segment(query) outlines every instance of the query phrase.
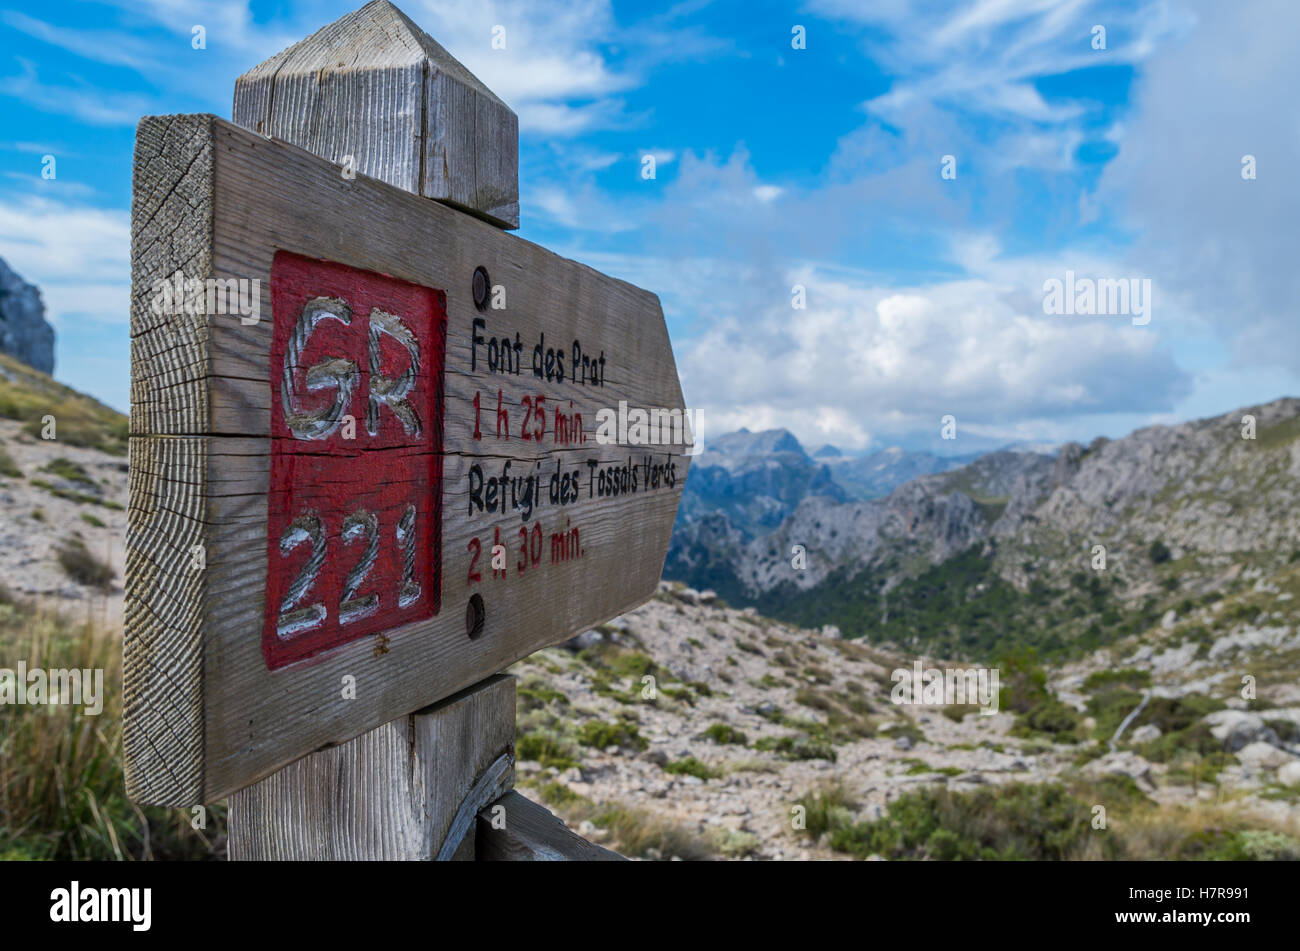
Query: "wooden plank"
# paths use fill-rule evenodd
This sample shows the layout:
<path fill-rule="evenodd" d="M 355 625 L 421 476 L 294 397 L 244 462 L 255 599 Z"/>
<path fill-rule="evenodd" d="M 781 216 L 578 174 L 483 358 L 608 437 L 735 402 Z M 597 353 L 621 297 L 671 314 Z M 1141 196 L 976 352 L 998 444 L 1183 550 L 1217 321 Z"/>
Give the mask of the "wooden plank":
<path fill-rule="evenodd" d="M 351 157 L 350 168 L 408 191 L 451 204 L 507 229 L 518 228 L 518 124 L 516 114 L 443 48 L 387 0 L 374 0 L 257 66 L 237 79 L 232 116 L 236 124 L 298 145 L 339 165 Z"/>
<path fill-rule="evenodd" d="M 130 498 L 137 501 L 128 518 L 126 572 L 133 590 L 125 605 L 124 673 L 125 713 L 123 732 L 127 788 L 141 801 L 169 800 L 202 802 L 203 715 L 200 695 L 192 688 L 201 680 L 203 573 L 186 569 L 192 547 L 202 543 L 206 501 L 206 441 L 181 436 L 129 440 Z M 164 119 L 142 124 L 137 135 L 132 225 L 132 261 L 136 274 L 212 273 L 213 139 L 200 124 Z M 153 313 L 148 295 L 136 287 L 131 300 L 132 414 L 148 432 L 151 421 L 164 414 L 177 432 L 203 432 L 208 428 L 207 405 L 200 370 L 207 362 L 207 321 L 184 313 L 166 316 Z M 139 506 L 138 500 L 165 499 L 165 504 Z M 153 405 L 163 392 L 165 408 Z"/>
<path fill-rule="evenodd" d="M 478 861 L 625 861 L 623 856 L 590 842 L 568 829 L 563 822 L 544 808 L 515 791 L 510 791 L 479 814 L 477 834 L 476 857 Z M 500 814 L 495 811 L 498 805 L 505 811 Z"/>
<path fill-rule="evenodd" d="M 515 678 L 500 675 L 436 705 L 384 725 L 345 744 L 312 754 L 230 797 L 230 856 L 232 860 L 474 860 L 475 852 L 474 817 L 513 784 L 515 693 Z"/>
<path fill-rule="evenodd" d="M 214 801 L 321 747 L 337 744 L 460 690 L 520 658 L 640 604 L 655 591 L 689 461 L 684 430 L 664 431 L 661 445 L 597 440 L 597 410 L 683 408 L 680 387 L 658 298 L 455 211 L 363 176 L 348 181 L 326 160 L 207 115 L 145 118 L 138 133 L 133 264 L 132 486 L 127 594 L 127 777 L 132 798 L 176 806 Z M 267 628 L 313 553 L 311 525 L 279 525 L 302 516 L 292 502 L 324 481 L 339 488 L 313 497 L 329 571 L 326 624 L 342 619 L 337 601 L 399 598 L 407 549 L 398 535 L 402 498 L 366 495 L 394 485 L 429 519 L 440 504 L 440 541 L 416 552 L 437 566 L 438 584 L 422 585 L 423 608 L 395 626 L 275 658 L 266 651 Z M 381 430 L 369 440 L 367 386 L 405 372 L 400 340 L 380 332 L 378 371 L 369 364 L 373 303 L 404 291 L 436 299 L 445 312 L 442 423 L 402 442 L 401 424 L 389 403 L 378 407 Z M 306 370 L 330 358 L 357 365 L 349 409 L 359 437 L 346 444 L 337 429 L 291 466 L 297 478 L 276 482 L 295 437 L 285 421 L 296 407 L 309 415 L 331 404 L 337 388 L 308 389 Z M 179 296 L 202 305 L 206 279 L 247 280 L 249 315 L 206 313 L 160 317 L 153 306 L 178 264 L 194 285 Z M 290 372 L 290 397 L 283 395 L 284 350 L 313 280 L 326 298 L 355 297 L 355 320 L 322 319 Z M 478 266 L 505 290 L 505 309 L 476 308 L 471 289 Z M 297 297 L 282 294 L 276 258 L 318 262 L 297 274 Z M 347 599 L 340 596 L 375 536 L 379 546 L 374 567 Z M 410 396 L 431 413 L 433 373 L 416 377 Z M 476 594 L 486 615 L 482 631 L 471 638 L 466 619 Z M 499 534 L 507 568 L 492 571 L 492 548 Z M 497 400 L 508 416 L 507 431 L 497 438 Z M 189 552 L 200 545 L 206 566 L 195 571 Z M 344 525 L 361 508 L 378 517 Z M 300 598 L 287 613 L 313 606 L 315 597 Z M 532 410 L 542 396 L 546 423 Z"/>

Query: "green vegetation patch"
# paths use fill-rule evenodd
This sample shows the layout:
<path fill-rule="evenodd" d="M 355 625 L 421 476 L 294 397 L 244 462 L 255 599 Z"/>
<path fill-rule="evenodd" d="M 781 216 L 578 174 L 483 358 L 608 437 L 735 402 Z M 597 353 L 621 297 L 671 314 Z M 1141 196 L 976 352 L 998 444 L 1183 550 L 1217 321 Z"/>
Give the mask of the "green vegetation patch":
<path fill-rule="evenodd" d="M 13 459 L 1 445 L 0 447 L 0 476 L 11 478 L 22 478 L 23 474 L 21 470 Z"/>
<path fill-rule="evenodd" d="M 720 745 L 737 745 L 744 746 L 748 744 L 746 734 L 730 724 L 716 722 L 709 725 L 703 732 L 703 736 Z"/>
<path fill-rule="evenodd" d="M 836 763 L 837 757 L 835 749 L 828 741 L 803 734 L 775 737 L 763 737 L 754 742 L 754 748 L 760 751 L 773 752 L 786 760 L 804 760 L 823 759 Z"/>
<path fill-rule="evenodd" d="M 621 717 L 613 721 L 593 719 L 582 724 L 578 731 L 578 741 L 581 745 L 602 750 L 611 746 L 622 748 L 632 748 L 639 751 L 648 748 L 648 742 L 640 735 L 638 725 L 630 719 Z"/>
<path fill-rule="evenodd" d="M 112 568 L 88 551 L 81 539 L 71 538 L 64 541 L 58 548 L 56 553 L 58 561 L 68 577 L 80 584 L 90 587 L 105 587 L 116 577 Z"/>
<path fill-rule="evenodd" d="M 516 755 L 518 759 L 526 761 L 536 761 L 544 767 L 565 770 L 579 765 L 575 752 L 554 733 L 545 731 L 538 731 L 521 734 L 516 739 Z"/>
<path fill-rule="evenodd" d="M 192 811 L 133 804 L 126 797 L 122 758 L 121 703 L 122 698 L 121 641 L 115 633 L 24 602 L 0 587 L 0 656 L 11 670 L 21 660 L 30 668 L 102 671 L 101 711 L 97 717 L 84 715 L 85 705 L 8 705 L 0 718 L 0 856 L 12 859 L 75 861 L 166 860 L 204 860 L 224 857 L 225 804 L 207 805 L 205 829 L 191 828 Z"/>
<path fill-rule="evenodd" d="M 844 821 L 842 814 L 828 817 L 826 831 L 830 848 L 862 858 L 875 854 L 890 859 L 970 860 L 975 859 L 1061 860 L 1079 856 L 1090 833 L 1089 806 L 1058 785 L 1010 784 L 971 792 L 953 792 L 944 787 L 931 787 L 903 794 L 891 804 L 887 815 L 877 820 L 857 823 Z"/>
<path fill-rule="evenodd" d="M 23 431 L 34 438 L 42 438 L 48 430 L 49 417 L 53 417 L 54 435 L 58 441 L 70 445 L 96 449 L 110 454 L 122 456 L 126 455 L 129 426 L 127 417 L 6 355 L 0 353 L 0 417 L 23 422 Z"/>
<path fill-rule="evenodd" d="M 693 776 L 705 781 L 722 775 L 721 771 L 712 768 L 692 755 L 679 760 L 667 763 L 662 767 L 665 772 L 675 775 L 684 775 Z"/>

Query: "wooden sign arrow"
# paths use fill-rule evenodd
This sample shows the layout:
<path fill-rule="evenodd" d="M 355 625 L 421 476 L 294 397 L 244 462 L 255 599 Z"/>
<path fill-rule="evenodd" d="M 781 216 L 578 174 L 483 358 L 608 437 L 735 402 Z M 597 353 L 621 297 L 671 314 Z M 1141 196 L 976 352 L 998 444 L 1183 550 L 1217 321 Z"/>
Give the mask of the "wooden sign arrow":
<path fill-rule="evenodd" d="M 124 738 L 128 792 L 137 801 L 182 806 L 215 801 L 298 759 L 440 700 L 525 656 L 632 608 L 655 592 L 686 473 L 690 432 L 662 311 L 654 295 L 546 251 L 467 214 L 207 114 L 145 118 L 137 133 L 133 212 L 131 479 L 126 600 Z"/>

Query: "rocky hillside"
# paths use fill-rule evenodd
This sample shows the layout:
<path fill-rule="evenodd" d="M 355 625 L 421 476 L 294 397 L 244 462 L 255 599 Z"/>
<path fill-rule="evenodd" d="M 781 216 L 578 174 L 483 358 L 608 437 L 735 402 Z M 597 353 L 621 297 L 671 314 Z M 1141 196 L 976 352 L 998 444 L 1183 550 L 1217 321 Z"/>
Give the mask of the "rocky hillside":
<path fill-rule="evenodd" d="M 0 354 L 5 354 L 46 374 L 53 374 L 55 331 L 46 320 L 44 308 L 39 289 L 25 281 L 0 258 Z"/>
<path fill-rule="evenodd" d="M 800 499 L 775 533 L 748 540 L 723 512 L 705 514 L 694 524 L 718 526 L 717 546 L 766 555 L 769 572 L 781 561 L 760 546 L 824 537 L 824 547 L 808 544 L 810 586 L 775 583 L 766 592 L 808 594 L 811 621 L 779 621 L 706 592 L 666 582 L 647 606 L 519 663 L 518 782 L 588 837 L 640 858 L 1300 858 L 1300 558 L 1282 557 L 1292 536 L 1286 492 L 1294 476 L 1297 405 L 1284 400 L 1258 409 L 1258 438 L 1244 446 L 1221 442 L 1235 414 L 1046 456 L 995 452 L 955 471 L 920 476 L 877 503 Z M 126 419 L 11 358 L 0 358 L 0 620 L 12 616 L 15 595 L 76 615 L 119 619 L 126 494 Z M 999 709 L 895 703 L 894 671 L 966 656 L 988 657 L 1000 676 Z M 777 438 L 764 449 L 720 460 L 745 477 L 761 478 L 763 451 L 796 454 Z M 1016 649 L 1035 635 L 1075 649 L 1048 663 Z M 860 619 L 874 643 L 846 639 L 818 610 Z M 1096 573 L 1085 565 L 1094 532 L 1110 547 L 1108 568 Z M 828 553 L 861 566 L 856 575 L 816 565 Z M 1105 638 L 1088 634 L 1093 619 L 1106 619 Z M 897 579 L 873 589 L 862 578 Z"/>
<path fill-rule="evenodd" d="M 520 782 L 588 837 L 643 858 L 1121 858 L 1300 858 L 1296 808 L 1300 797 L 1300 607 L 1300 564 L 1234 596 L 1124 640 L 1062 668 L 1041 669 L 1019 658 L 1000 664 L 1000 711 L 987 716 L 970 707 L 898 704 L 891 695 L 893 670 L 943 662 L 906 653 L 894 645 L 872 647 L 731 608 L 713 594 L 664 583 L 655 599 L 636 611 L 515 666 L 520 681 L 517 747 Z M 1257 696 L 1243 699 L 1241 678 L 1254 672 Z M 1140 703 L 1143 708 L 1113 744 L 1116 728 Z M 1107 828 L 1096 828 L 1097 805 L 1105 809 Z"/>
<path fill-rule="evenodd" d="M 1300 400 L 1284 399 L 1177 426 L 1148 427 L 1119 440 L 1066 445 L 1053 457 L 1030 452 L 994 452 L 958 469 L 914 478 L 880 500 L 845 502 L 806 497 L 774 531 L 750 539 L 716 513 L 679 525 L 664 575 L 718 590 L 726 599 L 806 624 L 834 623 L 854 634 L 901 640 L 958 653 L 986 648 L 998 635 L 1056 648 L 1073 639 L 1086 649 L 1125 635 L 1170 608 L 1239 589 L 1245 568 L 1275 571 L 1300 549 L 1300 516 L 1295 505 L 1300 463 Z M 1243 438 L 1243 417 L 1253 417 L 1253 438 Z"/>
<path fill-rule="evenodd" d="M 126 452 L 127 418 L 5 355 L 0 355 L 0 583 L 13 594 L 31 597 L 63 610 L 84 611 L 116 625 L 121 613 L 128 476 Z"/>

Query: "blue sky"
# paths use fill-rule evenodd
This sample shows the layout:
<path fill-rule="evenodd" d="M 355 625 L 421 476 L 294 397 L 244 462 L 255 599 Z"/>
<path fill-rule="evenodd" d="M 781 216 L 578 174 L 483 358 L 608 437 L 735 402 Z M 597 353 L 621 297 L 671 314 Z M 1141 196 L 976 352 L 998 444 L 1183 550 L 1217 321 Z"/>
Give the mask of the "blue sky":
<path fill-rule="evenodd" d="M 809 446 L 829 441 L 854 449 L 930 443 L 946 413 L 959 420 L 956 452 L 1014 440 L 1089 439 L 1299 393 L 1300 211 L 1299 58 L 1294 55 L 1300 4 L 1276 2 L 1018 0 L 615 3 L 408 0 L 397 4 L 520 114 L 522 236 L 660 294 L 689 403 L 703 412 L 705 432 L 786 425 Z M 351 2 L 113 0 L 95 3 L 20 3 L 0 13 L 0 96 L 5 118 L 0 160 L 0 257 L 42 289 L 59 334 L 56 376 L 124 410 L 128 400 L 129 204 L 133 126 L 143 114 L 208 111 L 228 117 L 235 76 L 360 4 Z M 1152 321 L 1043 314 L 1043 282 L 1065 275 L 1152 280 Z M 1242 156 L 1255 155 L 1257 178 L 1242 179 Z M 806 287 L 807 309 L 791 307 L 793 285 Z M 506 50 L 491 47 L 495 25 L 506 27 Z M 643 156 L 656 156 L 655 179 L 642 178 Z M 206 49 L 192 49 L 193 26 L 205 27 Z M 44 156 L 55 156 L 56 177 L 41 178 Z M 956 178 L 940 174 L 945 155 L 955 158 Z M 792 48 L 794 27 L 803 26 L 807 48 Z M 1094 48 L 1096 26 L 1105 27 L 1105 49 Z"/>

